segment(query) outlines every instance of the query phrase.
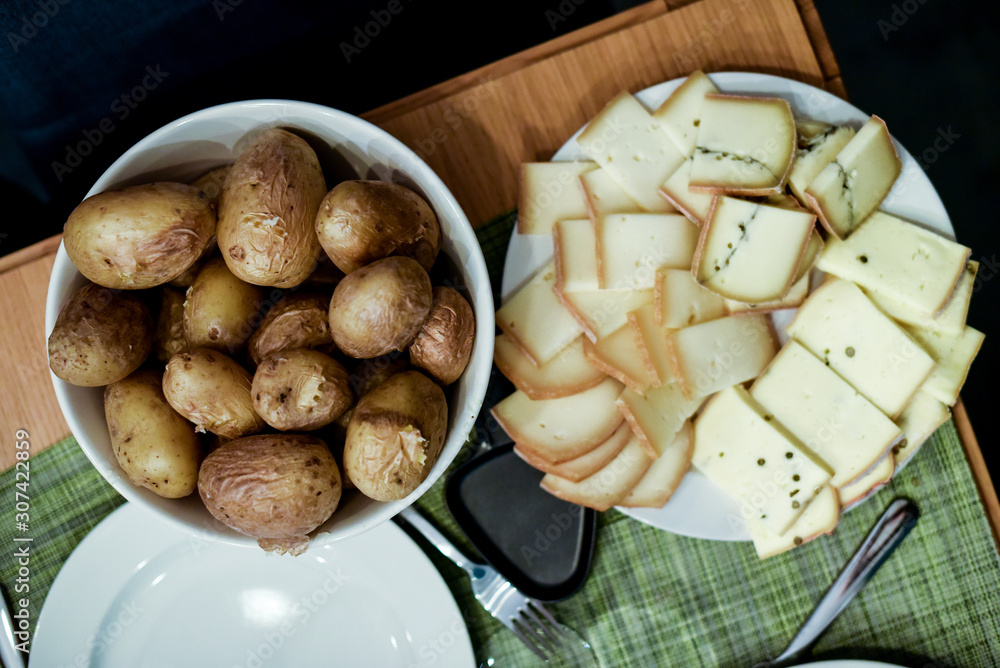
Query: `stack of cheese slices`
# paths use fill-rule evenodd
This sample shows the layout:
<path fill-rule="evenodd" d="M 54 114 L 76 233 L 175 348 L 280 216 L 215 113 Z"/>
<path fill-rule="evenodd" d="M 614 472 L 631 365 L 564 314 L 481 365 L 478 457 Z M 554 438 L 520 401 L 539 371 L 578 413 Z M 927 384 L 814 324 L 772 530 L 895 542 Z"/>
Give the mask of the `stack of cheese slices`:
<path fill-rule="evenodd" d="M 859 129 L 796 119 L 784 99 L 720 94 L 708 76 L 696 71 L 652 114 L 628 92 L 615 97 L 576 139 L 590 161 L 523 164 L 518 232 L 554 236 L 554 257 L 498 309 L 495 363 L 518 389 L 491 410 L 516 443 L 516 453 L 545 473 L 541 486 L 561 498 L 597 509 L 664 506 L 692 465 L 735 499 L 762 559 L 834 530 L 843 509 L 888 482 L 902 463 L 948 416 L 984 336 L 964 323 L 977 267 L 966 248 L 920 226 L 878 210 L 902 169 L 884 122 L 874 116 Z M 799 307 L 781 347 L 770 313 Z"/>

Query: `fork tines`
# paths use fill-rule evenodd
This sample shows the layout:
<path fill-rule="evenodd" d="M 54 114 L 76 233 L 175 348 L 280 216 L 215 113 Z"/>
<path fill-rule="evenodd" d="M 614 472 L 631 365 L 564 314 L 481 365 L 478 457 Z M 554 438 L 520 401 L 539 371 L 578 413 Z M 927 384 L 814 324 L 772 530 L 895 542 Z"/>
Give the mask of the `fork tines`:
<path fill-rule="evenodd" d="M 540 602 L 530 599 L 525 602 L 524 607 L 519 607 L 516 613 L 512 618 L 510 627 L 517 636 L 537 655 L 544 661 L 548 660 L 548 655 L 561 649 L 566 635 L 560 624 Z"/>

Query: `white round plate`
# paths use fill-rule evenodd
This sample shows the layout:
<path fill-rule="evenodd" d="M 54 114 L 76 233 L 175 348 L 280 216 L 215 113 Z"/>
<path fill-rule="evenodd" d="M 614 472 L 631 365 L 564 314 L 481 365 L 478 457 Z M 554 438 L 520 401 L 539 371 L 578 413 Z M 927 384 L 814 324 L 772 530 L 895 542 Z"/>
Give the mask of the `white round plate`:
<path fill-rule="evenodd" d="M 670 501 L 660 509 L 618 509 L 631 517 L 672 533 L 711 540 L 742 541 L 751 539 L 737 504 L 699 472 L 691 470 L 686 476 Z M 755 73 L 723 72 L 708 75 L 722 92 L 779 97 L 788 100 L 796 118 L 810 119 L 836 124 L 862 125 L 870 116 L 830 93 L 806 84 L 780 77 Z M 902 171 L 881 209 L 954 238 L 954 230 L 943 204 L 928 178 L 912 155 L 894 139 L 902 164 Z M 503 300 L 553 257 L 553 241 L 548 235 L 520 235 L 515 229 L 508 248 L 501 290 Z M 681 78 L 655 85 L 634 95 L 650 110 L 655 110 L 685 80 Z M 587 160 L 586 156 L 575 141 L 582 128 L 553 155 L 552 161 Z M 776 329 L 781 333 L 796 311 L 792 309 L 773 314 Z"/>
<path fill-rule="evenodd" d="M 895 664 L 891 664 L 861 660 L 831 660 L 811 663 L 807 664 L 802 664 L 797 668 L 905 668 Z"/>
<path fill-rule="evenodd" d="M 41 612 L 30 656 L 32 666 L 129 666 L 133 668 L 156 668 L 169 666 L 288 667 L 343 665 L 391 667 L 429 666 L 466 668 L 474 664 L 474 654 L 463 618 L 443 579 L 421 549 L 391 521 L 345 541 L 312 547 L 300 557 L 281 557 L 252 548 L 196 539 L 129 502 L 102 521 L 76 548 L 56 578 Z"/>

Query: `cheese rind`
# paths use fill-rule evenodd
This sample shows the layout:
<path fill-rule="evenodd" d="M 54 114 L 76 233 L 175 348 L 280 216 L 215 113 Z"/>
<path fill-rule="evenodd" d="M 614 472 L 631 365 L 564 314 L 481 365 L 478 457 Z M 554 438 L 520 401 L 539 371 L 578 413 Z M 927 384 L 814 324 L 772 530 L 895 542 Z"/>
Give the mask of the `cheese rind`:
<path fill-rule="evenodd" d="M 572 292 L 599 289 L 596 241 L 593 223 L 588 219 L 561 220 L 553 227 L 554 254 L 556 273 L 555 288 L 563 292 Z"/>
<path fill-rule="evenodd" d="M 667 338 L 672 330 L 667 327 L 655 324 L 654 305 L 645 305 L 628 313 L 629 326 L 637 347 L 639 355 L 650 376 L 653 386 L 658 386 L 676 382 L 675 370 Z"/>
<path fill-rule="evenodd" d="M 776 420 L 766 421 L 761 415 L 761 410 L 742 387 L 736 386 L 718 392 L 703 410 L 694 423 L 695 450 L 692 463 L 713 482 L 737 500 L 743 517 L 756 519 L 774 534 L 781 535 L 795 522 L 812 500 L 828 483 L 833 473 L 825 463 L 818 459 L 782 428 Z"/>
<path fill-rule="evenodd" d="M 726 298 L 748 303 L 762 303 L 780 300 L 786 295 L 791 286 L 801 259 L 814 230 L 815 216 L 803 210 L 793 210 L 750 202 L 726 196 L 716 198 L 709 216 L 702 228 L 692 268 L 693 275 L 700 284 Z"/>
<path fill-rule="evenodd" d="M 694 157 L 690 156 L 660 187 L 659 193 L 677 209 L 696 224 L 701 225 L 707 217 L 714 197 L 712 193 L 690 191 L 690 180 Z"/>
<path fill-rule="evenodd" d="M 884 200 L 901 172 L 902 165 L 883 120 L 873 115 L 827 166 L 813 179 L 804 192 L 804 197 L 831 235 L 845 240 Z"/>
<path fill-rule="evenodd" d="M 557 293 L 558 298 L 573 317 L 591 341 L 596 341 L 611 334 L 628 322 L 627 315 L 629 311 L 653 302 L 653 289 L 635 290 L 607 290 L 581 291 L 569 293 Z"/>
<path fill-rule="evenodd" d="M 985 334 L 969 326 L 965 327 L 961 335 L 957 337 L 942 334 L 942 333 L 906 325 L 906 329 L 929 354 L 937 364 L 921 388 L 925 392 L 942 402 L 950 406 L 954 405 L 963 386 L 972 363 L 980 350 Z"/>
<path fill-rule="evenodd" d="M 556 280 L 555 264 L 553 260 L 545 265 L 506 302 L 496 311 L 496 325 L 523 350 L 536 365 L 541 365 L 549 361 L 571 342 L 579 336 L 582 330 L 576 319 L 560 301 L 553 290 Z"/>
<path fill-rule="evenodd" d="M 951 415 L 948 406 L 921 389 L 914 396 L 896 420 L 896 423 L 906 437 L 892 449 L 895 457 L 895 470 L 898 471 Z"/>
<path fill-rule="evenodd" d="M 842 508 L 846 508 L 869 496 L 887 483 L 891 481 L 895 471 L 895 458 L 892 452 L 889 452 L 866 473 L 854 481 L 840 488 L 840 500 Z"/>
<path fill-rule="evenodd" d="M 726 314 L 731 315 L 750 313 L 767 313 L 779 310 L 795 308 L 801 305 L 809 295 L 810 280 L 808 276 L 804 276 L 792 285 L 785 297 L 776 301 L 757 304 L 750 304 L 729 299 L 725 300 Z"/>
<path fill-rule="evenodd" d="M 954 292 L 957 283 L 966 267 L 970 249 L 924 228 L 887 213 L 876 211 L 845 240 L 830 238 L 818 262 L 818 267 L 822 270 L 855 283 L 866 290 L 885 295 L 905 306 L 916 319 L 931 319 L 942 310 Z"/>
<path fill-rule="evenodd" d="M 577 138 L 577 143 L 588 157 L 595 162 L 634 200 L 648 212 L 669 212 L 673 209 L 657 192 L 658 187 L 683 163 L 684 157 L 640 102 L 627 92 L 623 92 L 610 101 L 588 124 Z"/>
<path fill-rule="evenodd" d="M 964 329 L 979 266 L 978 262 L 969 260 L 964 271 L 959 279 L 954 292 L 944 308 L 931 319 L 919 316 L 897 298 L 871 290 L 866 290 L 867 296 L 882 310 L 899 322 L 917 326 L 949 336 L 960 336 Z"/>
<path fill-rule="evenodd" d="M 785 99 L 728 95 L 706 95 L 700 111 L 701 116 L 690 180 L 690 188 L 697 191 L 726 192 L 745 195 L 764 195 L 781 193 L 795 156 L 796 130 L 789 103 Z"/>
<path fill-rule="evenodd" d="M 830 484 L 838 488 L 848 484 L 869 470 L 902 434 L 890 419 L 820 360 L 795 341 L 790 341 L 756 380 L 750 390 L 750 395 L 770 414 L 834 470 Z"/>
<path fill-rule="evenodd" d="M 788 179 L 788 187 L 799 201 L 805 203 L 805 190 L 815 178 L 837 155 L 856 134 L 856 130 L 849 126 L 827 126 L 811 135 L 807 136 L 802 133 L 800 124 L 797 146 L 796 158 Z"/>
<path fill-rule="evenodd" d="M 730 316 L 699 324 L 672 332 L 667 339 L 679 385 L 687 397 L 705 396 L 736 384 L 755 378 L 767 365 L 777 352 L 778 347 L 767 316 L 762 314 Z"/>
<path fill-rule="evenodd" d="M 611 214 L 599 218 L 595 226 L 598 265 L 598 276 L 601 289 L 640 289 L 653 288 L 656 270 L 662 267 L 677 268 L 690 268 L 698 238 L 698 228 L 685 217 L 678 214 Z"/>
<path fill-rule="evenodd" d="M 837 491 L 830 485 L 826 485 L 809 504 L 800 516 L 782 536 L 771 531 L 762 523 L 754 519 L 748 519 L 747 524 L 754 546 L 760 559 L 765 559 L 787 551 L 823 535 L 832 533 L 839 523 L 841 506 Z"/>
<path fill-rule="evenodd" d="M 615 213 L 638 213 L 643 211 L 642 207 L 625 192 L 608 174 L 605 170 L 597 169 L 583 174 L 579 177 L 590 218 L 593 222 L 600 215 Z"/>
<path fill-rule="evenodd" d="M 578 482 L 588 477 L 608 464 L 622 449 L 633 436 L 630 426 L 623 421 L 615 431 L 602 443 L 589 452 L 577 457 L 558 464 L 553 464 L 516 445 L 513 449 L 515 453 L 531 466 L 545 473 L 550 473 L 574 482 Z"/>
<path fill-rule="evenodd" d="M 690 423 L 686 422 L 674 439 L 653 462 L 642 478 L 617 505 L 621 507 L 644 507 L 659 508 L 664 506 L 676 490 L 684 476 L 689 469 L 694 446 Z"/>
<path fill-rule="evenodd" d="M 652 457 L 659 457 L 673 441 L 688 419 L 693 415 L 704 401 L 704 397 L 687 398 L 675 383 L 659 387 L 651 388 L 642 396 L 626 387 L 616 402 L 619 410 L 640 440 L 643 446 Z"/>
<path fill-rule="evenodd" d="M 668 328 L 681 328 L 722 317 L 727 312 L 724 298 L 699 284 L 689 270 L 660 268 L 657 273 L 654 289 L 655 323 Z"/>
<path fill-rule="evenodd" d="M 587 217 L 586 204 L 578 177 L 585 172 L 597 169 L 596 163 L 587 161 L 580 162 L 555 162 L 523 163 L 521 169 L 518 215 L 518 232 L 522 234 L 550 234 L 553 226 L 558 220 Z"/>
<path fill-rule="evenodd" d="M 818 230 L 814 229 L 807 244 L 796 271 L 795 277 L 793 280 L 793 285 L 797 283 L 809 273 L 816 264 L 825 247 L 824 240 Z"/>
<path fill-rule="evenodd" d="M 700 123 L 700 114 L 705 95 L 719 93 L 718 89 L 701 70 L 695 70 L 685 80 L 660 106 L 652 115 L 656 121 L 683 155 L 690 156 L 695 147 Z"/>
<path fill-rule="evenodd" d="M 551 463 L 560 463 L 585 454 L 604 442 L 621 423 L 622 419 L 614 403 L 624 387 L 617 381 L 608 377 L 596 386 L 577 394 L 555 399 L 533 400 L 519 390 L 508 396 L 491 409 L 491 414 L 518 446 Z"/>
<path fill-rule="evenodd" d="M 584 352 L 591 365 L 618 380 L 636 392 L 642 393 L 653 384 L 653 379 L 643 360 L 630 327 L 625 325 L 609 335 L 594 342 L 584 339 Z"/>
<path fill-rule="evenodd" d="M 541 366 L 535 365 L 521 348 L 505 335 L 495 336 L 494 361 L 502 374 L 531 399 L 553 399 L 578 393 L 595 386 L 605 378 L 606 374 L 589 363 L 584 352 L 582 334 L 551 359 Z"/>
<path fill-rule="evenodd" d="M 573 482 L 550 473 L 545 475 L 540 483 L 541 487 L 558 498 L 601 511 L 607 510 L 619 502 L 640 481 L 654 460 L 639 443 L 637 438 L 633 436 L 611 462 L 590 476 L 578 482 Z"/>
<path fill-rule="evenodd" d="M 933 360 L 908 334 L 879 310 L 854 283 L 832 278 L 818 288 L 803 304 L 787 330 L 788 334 L 834 370 L 889 417 L 897 416 L 913 394 L 929 375 L 935 364 Z"/>

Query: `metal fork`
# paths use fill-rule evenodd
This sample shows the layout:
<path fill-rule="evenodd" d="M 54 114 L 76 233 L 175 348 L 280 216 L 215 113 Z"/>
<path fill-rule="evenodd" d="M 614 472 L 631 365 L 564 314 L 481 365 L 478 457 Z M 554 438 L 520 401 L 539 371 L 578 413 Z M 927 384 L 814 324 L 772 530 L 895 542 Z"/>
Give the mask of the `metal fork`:
<path fill-rule="evenodd" d="M 441 552 L 469 575 L 472 590 L 477 601 L 495 618 L 515 633 L 522 642 L 541 659 L 547 663 L 551 654 L 563 651 L 567 636 L 562 626 L 540 602 L 523 594 L 492 567 L 470 560 L 426 519 L 410 506 L 396 516 L 408 523 L 425 537 Z"/>

